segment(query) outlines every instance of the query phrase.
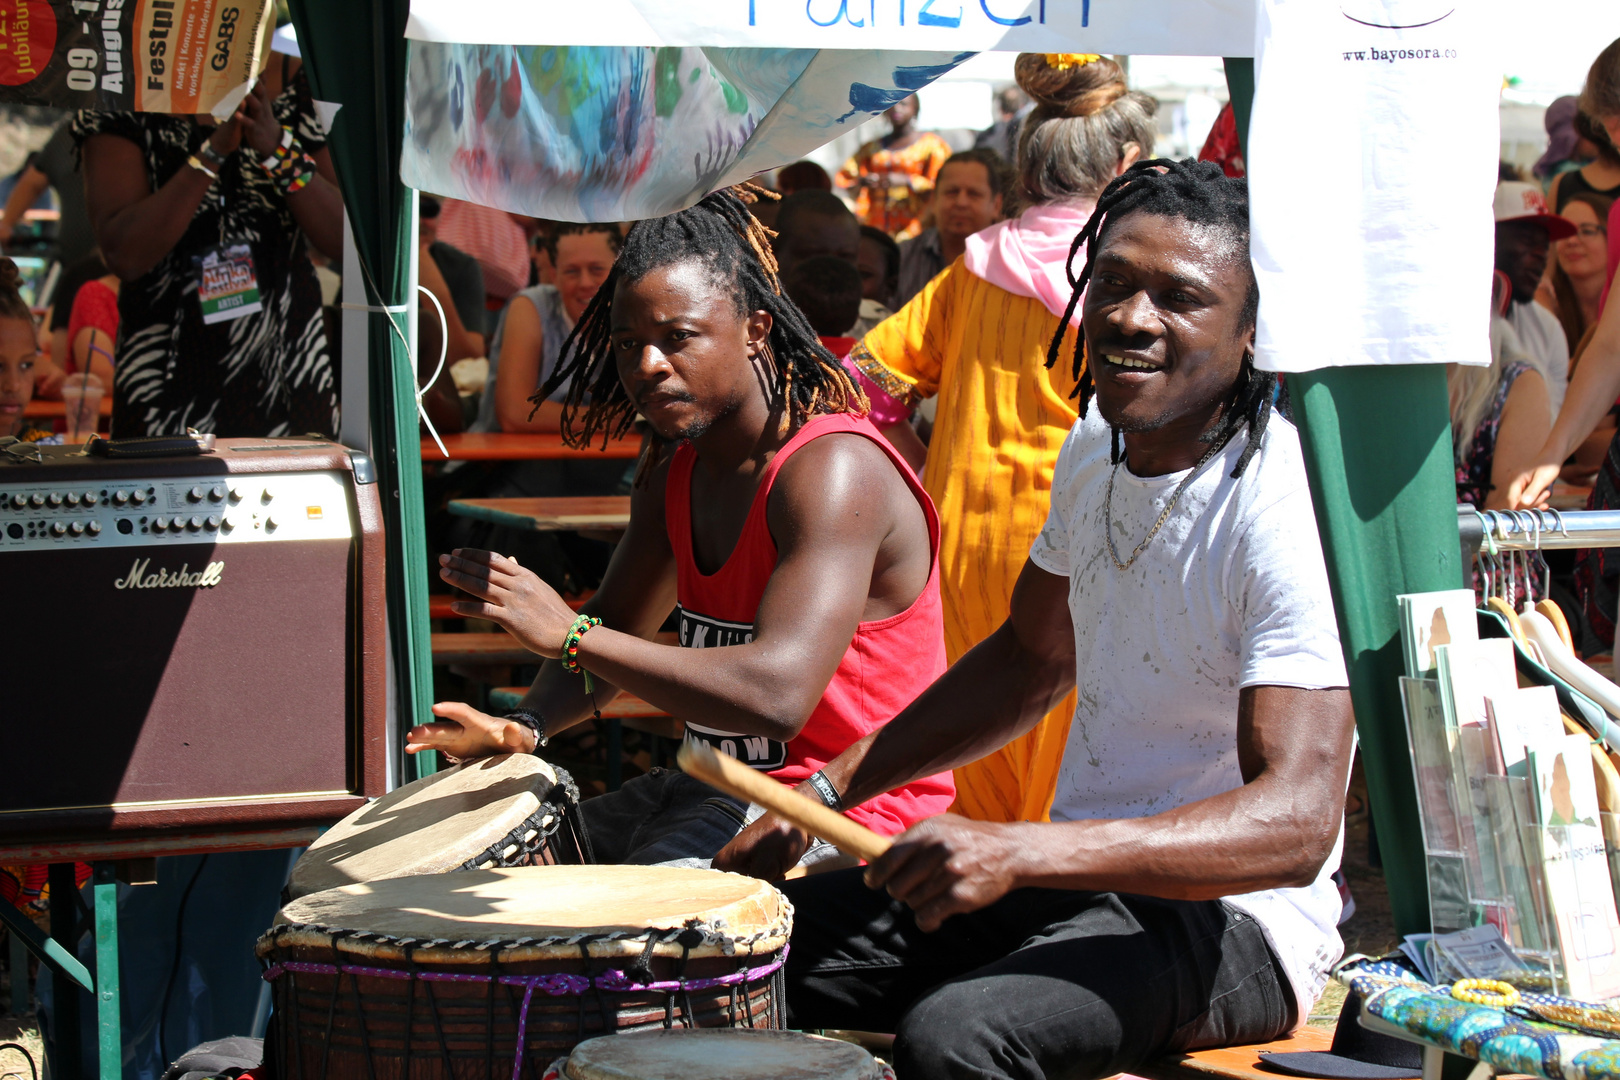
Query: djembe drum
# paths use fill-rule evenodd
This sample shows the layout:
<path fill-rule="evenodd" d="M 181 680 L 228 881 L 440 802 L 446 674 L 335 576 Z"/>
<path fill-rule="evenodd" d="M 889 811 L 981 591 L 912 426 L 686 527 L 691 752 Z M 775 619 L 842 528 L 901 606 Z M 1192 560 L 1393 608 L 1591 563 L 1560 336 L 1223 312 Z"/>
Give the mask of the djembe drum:
<path fill-rule="evenodd" d="M 545 866 L 387 879 L 314 893 L 286 905 L 256 948 L 274 999 L 274 1018 L 265 1045 L 267 1080 L 522 1080 L 587 1038 L 608 1033 L 680 1027 L 781 1028 L 781 969 L 791 928 L 791 904 L 767 882 L 717 871 L 635 866 Z"/>
<path fill-rule="evenodd" d="M 288 900 L 348 884 L 408 876 L 497 867 L 586 863 L 592 861 L 580 814 L 578 790 L 567 773 L 532 755 L 508 754 L 467 762 L 405 785 L 353 812 L 316 840 L 294 866 L 285 895 Z"/>
<path fill-rule="evenodd" d="M 591 1040 L 578 1045 L 569 1056 L 556 1060 L 542 1075 L 541 1080 L 895 1080 L 892 1068 L 854 1044 L 798 1032 L 772 1031 L 671 1030 Z"/>

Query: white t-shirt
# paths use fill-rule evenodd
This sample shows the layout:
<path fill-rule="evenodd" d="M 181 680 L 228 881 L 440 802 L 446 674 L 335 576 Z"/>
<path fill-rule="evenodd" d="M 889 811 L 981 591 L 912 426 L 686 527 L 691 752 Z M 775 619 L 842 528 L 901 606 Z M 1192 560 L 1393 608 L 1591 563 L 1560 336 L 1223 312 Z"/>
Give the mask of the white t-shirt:
<path fill-rule="evenodd" d="M 1507 320 L 1516 332 L 1526 357 L 1541 375 L 1546 385 L 1552 419 L 1555 423 L 1567 390 L 1570 345 L 1560 322 L 1554 314 L 1536 302 L 1522 303 L 1515 301 L 1509 305 Z"/>
<path fill-rule="evenodd" d="M 1231 441 L 1188 487 L 1161 529 L 1126 572 L 1115 568 L 1104 539 L 1104 507 L 1110 471 L 1108 429 L 1095 408 L 1071 430 L 1056 465 L 1049 516 L 1029 555 L 1038 567 L 1070 579 L 1069 601 L 1075 635 L 1078 701 L 1050 815 L 1053 821 L 1146 817 L 1243 786 L 1237 751 L 1238 692 L 1245 686 L 1344 687 L 1348 682 L 1297 434 L 1290 423 L 1273 414 L 1259 450 L 1238 481 L 1229 476 L 1246 444 L 1246 430 Z M 1304 1018 L 1325 985 L 1328 971 L 1343 952 L 1336 926 L 1342 904 L 1330 875 L 1339 865 L 1343 832 L 1313 885 L 1225 897 L 1261 924 L 1290 981 Z M 1139 479 L 1122 463 L 1115 477 L 1112 506 L 1116 550 L 1123 561 L 1147 535 L 1186 472 Z"/>

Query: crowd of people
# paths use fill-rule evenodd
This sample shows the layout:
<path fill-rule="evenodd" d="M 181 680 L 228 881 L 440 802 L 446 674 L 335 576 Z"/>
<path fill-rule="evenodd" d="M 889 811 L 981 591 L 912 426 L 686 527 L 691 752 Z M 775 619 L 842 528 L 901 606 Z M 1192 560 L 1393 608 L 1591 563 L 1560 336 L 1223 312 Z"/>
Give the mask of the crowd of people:
<path fill-rule="evenodd" d="M 803 161 L 658 220 L 597 225 L 541 221 L 457 200 L 422 198 L 421 279 L 444 313 L 422 321 L 423 356 L 488 361 L 481 391 L 468 402 L 447 373 L 425 398 L 437 429 L 586 436 L 643 425 L 640 461 L 539 461 L 449 473 L 436 495 L 630 495 L 630 525 L 617 541 L 459 526 L 436 567 L 459 615 L 495 621 L 545 661 L 520 707 L 500 717 L 448 700 L 408 740 L 457 759 L 546 749 L 623 690 L 684 721 L 687 737 L 734 748 L 746 763 L 898 840 L 865 870 L 829 871 L 785 886 L 799 913 L 787 975 L 794 1026 L 894 1030 L 902 1076 L 1108 1076 L 1171 1050 L 1271 1039 L 1300 1022 L 1340 954 L 1337 870 L 1353 735 L 1346 674 L 1286 386 L 1253 363 L 1258 303 L 1241 164 L 1156 159 L 1157 106 L 1110 57 L 1022 53 L 995 125 L 960 152 L 920 126 L 915 95 L 888 109 L 889 134 L 865 145 L 834 175 Z M 341 260 L 341 201 L 299 62 L 280 57 L 230 119 L 83 112 L 56 134 L 75 146 L 91 245 L 68 271 L 43 340 L 6 262 L 0 262 L 0 435 L 43 439 L 21 410 L 78 371 L 112 385 L 114 436 L 212 430 L 231 435 L 336 434 L 338 411 L 328 262 Z M 1620 41 L 1594 62 L 1581 95 L 1548 109 L 1549 150 L 1528 180 L 1505 167 L 1498 187 L 1489 362 L 1448 371 L 1458 499 L 1488 510 L 1540 504 L 1555 478 L 1594 484 L 1593 506 L 1620 509 L 1620 305 L 1607 305 L 1620 242 Z M 594 849 L 603 861 L 714 866 L 770 877 L 832 858 L 827 844 L 682 774 L 655 770 L 583 805 Z M 1620 571 L 1594 552 L 1572 569 L 1592 634 L 1612 641 Z M 43 186 L 66 187 L 59 146 L 29 165 L 0 218 L 0 237 Z M 246 269 L 253 297 L 201 288 L 208 267 Z"/>

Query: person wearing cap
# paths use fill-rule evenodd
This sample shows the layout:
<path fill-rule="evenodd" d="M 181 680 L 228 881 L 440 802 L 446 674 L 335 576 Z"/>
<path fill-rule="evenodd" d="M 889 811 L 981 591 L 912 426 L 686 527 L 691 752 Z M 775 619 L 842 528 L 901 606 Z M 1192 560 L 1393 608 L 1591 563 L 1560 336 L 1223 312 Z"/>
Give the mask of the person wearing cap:
<path fill-rule="evenodd" d="M 1565 173 L 1579 169 L 1595 157 L 1594 149 L 1576 129 L 1575 123 L 1578 112 L 1578 96 L 1567 95 L 1557 99 L 1549 105 L 1544 115 L 1544 125 L 1548 138 L 1548 148 L 1531 168 L 1532 174 L 1544 182 L 1550 194 L 1555 179 Z"/>
<path fill-rule="evenodd" d="M 1569 220 L 1550 213 L 1538 186 L 1520 181 L 1499 182 L 1494 202 L 1495 230 L 1495 268 L 1508 278 L 1512 290 L 1506 318 L 1517 334 L 1532 365 L 1541 375 L 1547 390 L 1551 418 L 1558 416 L 1568 382 L 1569 345 L 1557 316 L 1535 301 L 1536 293 L 1547 267 L 1552 242 L 1572 236 L 1577 228 Z"/>

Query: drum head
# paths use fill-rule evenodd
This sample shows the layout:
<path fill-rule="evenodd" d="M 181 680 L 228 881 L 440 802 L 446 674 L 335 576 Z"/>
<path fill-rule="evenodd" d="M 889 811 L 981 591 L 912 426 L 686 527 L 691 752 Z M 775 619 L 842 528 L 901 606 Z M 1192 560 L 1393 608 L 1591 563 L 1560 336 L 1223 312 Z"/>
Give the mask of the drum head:
<path fill-rule="evenodd" d="M 277 924 L 362 935 L 374 941 L 385 939 L 458 943 L 522 943 L 530 949 L 554 944 L 560 955 L 579 956 L 579 943 L 592 942 L 592 955 L 639 954 L 651 930 L 662 931 L 677 956 L 682 951 L 675 938 L 686 935 L 692 956 L 780 948 L 791 927 L 791 907 L 771 885 L 753 878 L 718 871 L 648 866 L 588 866 L 554 865 L 395 878 L 327 890 L 294 900 L 279 912 Z"/>
<path fill-rule="evenodd" d="M 293 868 L 287 894 L 293 898 L 354 883 L 453 871 L 501 841 L 541 809 L 543 799 L 557 783 L 557 774 L 541 759 L 532 755 L 512 754 L 471 761 L 402 786 L 350 814 L 315 841 Z"/>
<path fill-rule="evenodd" d="M 581 1044 L 569 1055 L 563 1075 L 569 1080 L 872 1080 L 883 1075 L 882 1066 L 864 1050 L 852 1044 L 796 1032 L 735 1029 L 678 1029 L 594 1038 Z"/>

